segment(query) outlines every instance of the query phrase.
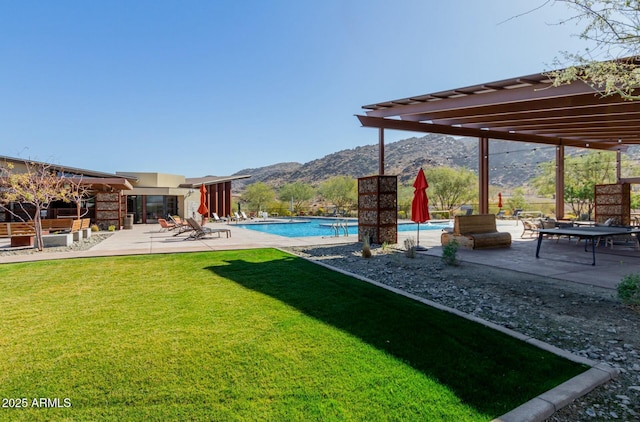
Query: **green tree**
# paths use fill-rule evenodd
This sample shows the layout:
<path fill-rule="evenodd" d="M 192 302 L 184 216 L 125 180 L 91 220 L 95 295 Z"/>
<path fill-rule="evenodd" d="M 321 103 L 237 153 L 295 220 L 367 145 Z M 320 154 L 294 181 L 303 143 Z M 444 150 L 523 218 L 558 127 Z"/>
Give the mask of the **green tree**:
<path fill-rule="evenodd" d="M 556 0 L 557 3 L 563 3 L 576 11 L 576 15 L 559 23 L 563 24 L 573 22 L 584 25 L 579 37 L 589 42 L 593 47 L 582 53 L 562 52 L 564 60 L 556 59 L 555 65 L 564 69 L 548 72 L 555 86 L 566 84 L 579 80 L 588 84 L 604 96 L 618 94 L 629 100 L 639 100 L 637 89 L 640 84 L 640 70 L 634 61 L 640 54 L 640 2 L 627 0 Z M 620 60 L 630 56 L 631 60 Z"/>
<path fill-rule="evenodd" d="M 631 202 L 630 207 L 635 210 L 640 209 L 640 193 L 631 193 L 631 197 L 630 200 Z"/>
<path fill-rule="evenodd" d="M 595 185 L 601 184 L 616 183 L 616 157 L 614 152 L 592 151 L 585 154 L 569 156 L 565 156 L 564 173 L 564 200 L 571 208 L 573 214 L 577 216 L 587 213 L 590 219 L 594 207 Z M 555 162 L 548 162 L 541 165 L 541 173 L 532 180 L 533 185 L 541 195 L 548 195 L 555 190 Z"/>
<path fill-rule="evenodd" d="M 256 182 L 246 187 L 244 192 L 242 195 L 242 200 L 248 203 L 250 209 L 255 210 L 259 212 L 262 211 L 263 207 L 275 200 L 275 192 L 273 188 L 262 182 Z"/>
<path fill-rule="evenodd" d="M 357 203 L 357 180 L 348 176 L 335 176 L 323 182 L 318 189 L 319 194 L 326 200 L 333 204 L 338 212 L 342 211 L 347 212 L 354 208 Z"/>
<path fill-rule="evenodd" d="M 426 170 L 426 175 L 429 186 L 427 190 L 427 195 L 431 204 L 436 208 L 443 210 L 451 210 L 459 208 L 463 204 L 477 198 L 478 176 L 470 170 L 463 168 L 437 167 Z"/>
<path fill-rule="evenodd" d="M 523 187 L 518 187 L 513 190 L 512 194 L 506 201 L 507 207 L 512 210 L 520 209 L 521 210 L 526 209 L 527 205 L 525 198 L 525 191 Z"/>
<path fill-rule="evenodd" d="M 12 163 L 6 163 L 0 167 L 0 208 L 4 209 L 20 220 L 25 221 L 25 218 L 33 222 L 35 230 L 36 246 L 39 251 L 43 251 L 42 227 L 41 218 L 42 212 L 47 210 L 51 203 L 58 201 L 70 202 L 72 194 L 70 186 L 77 186 L 71 181 L 57 174 L 50 164 L 24 161 L 24 169 L 17 170 Z M 8 206 L 12 203 L 16 204 L 21 212 L 17 213 Z"/>
<path fill-rule="evenodd" d="M 293 210 L 296 214 L 300 212 L 304 204 L 313 198 L 315 194 L 314 188 L 311 185 L 300 182 L 295 182 L 293 183 L 288 183 L 281 187 L 279 191 L 279 200 L 285 203 L 292 201 L 293 203 Z"/>
<path fill-rule="evenodd" d="M 400 212 L 403 218 L 409 218 L 412 206 L 412 203 L 414 195 L 414 190 L 413 186 L 409 185 L 400 185 L 398 188 L 397 201 L 399 214 Z"/>

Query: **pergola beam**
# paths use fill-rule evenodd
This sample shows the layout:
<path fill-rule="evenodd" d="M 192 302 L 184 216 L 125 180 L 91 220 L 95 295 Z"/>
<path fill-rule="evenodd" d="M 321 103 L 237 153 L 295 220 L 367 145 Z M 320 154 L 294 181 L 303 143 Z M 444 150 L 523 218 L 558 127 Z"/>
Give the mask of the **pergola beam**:
<path fill-rule="evenodd" d="M 455 136 L 478 137 L 486 137 L 491 139 L 513 141 L 527 142 L 551 145 L 562 145 L 576 147 L 609 150 L 615 150 L 617 146 L 616 144 L 581 141 L 561 138 L 546 137 L 529 134 L 520 134 L 491 130 L 487 130 L 450 126 L 428 123 L 415 122 L 358 115 L 356 116 L 364 127 L 384 128 L 397 130 L 430 133 L 437 133 Z"/>

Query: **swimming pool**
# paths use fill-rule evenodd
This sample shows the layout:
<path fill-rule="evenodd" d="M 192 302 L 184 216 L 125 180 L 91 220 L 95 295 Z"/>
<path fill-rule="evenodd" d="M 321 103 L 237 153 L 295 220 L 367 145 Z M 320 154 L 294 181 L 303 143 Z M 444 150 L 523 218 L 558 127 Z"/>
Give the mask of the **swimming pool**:
<path fill-rule="evenodd" d="M 338 220 L 323 218 L 301 219 L 284 219 L 280 221 L 261 223 L 238 224 L 233 226 L 241 227 L 252 230 L 288 237 L 331 236 L 335 236 L 335 229 L 330 226 Z M 440 230 L 447 227 L 452 227 L 451 223 L 445 222 L 431 223 L 420 223 L 420 230 Z M 417 231 L 418 227 L 417 223 L 400 223 L 398 226 L 398 232 L 407 231 Z M 357 220 L 347 220 L 348 224 L 347 230 L 349 235 L 358 235 Z M 344 229 L 340 227 L 339 232 L 340 236 L 344 235 Z M 339 220 L 343 222 L 346 220 Z"/>

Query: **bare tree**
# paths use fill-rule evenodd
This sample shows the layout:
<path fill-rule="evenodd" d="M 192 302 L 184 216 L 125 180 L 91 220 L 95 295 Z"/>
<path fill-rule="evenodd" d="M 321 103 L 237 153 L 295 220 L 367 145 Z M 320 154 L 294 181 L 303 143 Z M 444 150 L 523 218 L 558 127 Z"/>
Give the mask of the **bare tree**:
<path fill-rule="evenodd" d="M 89 212 L 89 208 L 86 206 L 83 212 L 82 207 L 83 202 L 90 197 L 90 193 L 92 185 L 84 183 L 82 176 L 79 177 L 73 177 L 65 179 L 66 185 L 68 186 L 69 190 L 68 196 L 70 201 L 76 204 L 77 218 L 80 219 Z"/>
<path fill-rule="evenodd" d="M 42 252 L 43 246 L 41 217 L 43 211 L 47 210 L 52 202 L 59 201 L 70 202 L 70 183 L 64 178 L 59 176 L 50 164 L 24 161 L 25 168 L 18 172 L 13 163 L 4 163 L 0 168 L 0 185 L 2 189 L 0 193 L 0 207 L 6 210 L 21 221 L 32 221 L 34 225 L 37 249 Z M 9 206 L 11 204 L 19 208 L 19 212 Z"/>

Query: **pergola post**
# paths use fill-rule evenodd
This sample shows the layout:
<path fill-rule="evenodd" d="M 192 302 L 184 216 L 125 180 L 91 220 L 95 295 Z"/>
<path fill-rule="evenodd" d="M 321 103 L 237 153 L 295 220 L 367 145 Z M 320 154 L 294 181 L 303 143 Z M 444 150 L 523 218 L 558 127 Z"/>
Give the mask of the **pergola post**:
<path fill-rule="evenodd" d="M 489 139 L 486 137 L 481 137 L 479 140 L 478 156 L 479 154 L 479 164 L 478 168 L 479 174 L 479 214 L 488 214 L 489 192 L 488 194 L 489 180 L 489 167 L 488 163 L 489 159 Z"/>
<path fill-rule="evenodd" d="M 622 156 L 622 152 L 618 149 L 616 152 L 616 183 L 621 183 L 621 174 Z"/>
<path fill-rule="evenodd" d="M 383 128 L 379 128 L 379 175 L 384 175 L 384 169 L 385 165 L 384 158 L 384 130 Z"/>
<path fill-rule="evenodd" d="M 565 156 L 564 145 L 556 146 L 556 184 L 555 201 L 556 199 L 555 209 L 556 219 L 564 219 L 564 192 L 565 188 L 564 183 L 564 161 Z"/>

